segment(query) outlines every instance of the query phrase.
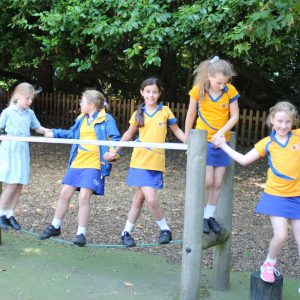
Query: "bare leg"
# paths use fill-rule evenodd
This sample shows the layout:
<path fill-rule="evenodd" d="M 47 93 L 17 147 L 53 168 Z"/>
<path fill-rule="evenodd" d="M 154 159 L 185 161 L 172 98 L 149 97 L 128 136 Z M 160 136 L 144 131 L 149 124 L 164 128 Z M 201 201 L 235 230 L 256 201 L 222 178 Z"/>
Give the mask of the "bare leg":
<path fill-rule="evenodd" d="M 299 260 L 300 258 L 300 219 L 292 219 L 291 222 L 291 227 L 292 225 L 294 235 L 298 248 Z"/>
<path fill-rule="evenodd" d="M 68 185 L 64 185 L 61 191 L 57 206 L 55 213 L 55 218 L 61 220 L 63 219 L 68 209 L 70 200 L 74 194 L 76 190 L 76 188 Z"/>
<path fill-rule="evenodd" d="M 209 169 L 209 177 L 208 181 L 209 185 L 206 186 L 209 188 L 207 188 L 209 192 L 207 198 L 207 204 L 216 206 L 218 202 L 220 192 L 222 184 L 226 169 L 225 167 L 212 167 L 208 166 L 206 169 L 210 168 Z M 213 170 L 210 169 L 213 168 Z"/>
<path fill-rule="evenodd" d="M 133 198 L 132 203 L 128 216 L 128 221 L 133 224 L 135 224 L 139 216 L 145 200 L 144 192 L 143 194 L 142 188 L 137 188 Z"/>
<path fill-rule="evenodd" d="M 78 226 L 87 228 L 90 212 L 90 199 L 92 195 L 93 191 L 89 189 L 85 188 L 81 188 L 80 190 L 79 197 L 79 202 L 78 221 Z"/>
<path fill-rule="evenodd" d="M 22 189 L 23 189 L 23 185 L 19 184 L 18 185 L 14 194 L 12 198 L 9 206 L 8 207 L 9 209 L 14 210 L 16 207 L 20 197 Z"/>
<path fill-rule="evenodd" d="M 0 208 L 1 210 L 5 210 L 9 208 L 11 206 L 12 200 L 12 199 L 16 199 L 14 197 L 19 194 L 20 196 L 21 191 L 23 186 L 19 184 L 7 184 L 4 190 L 1 195 L 0 202 Z M 17 202 L 18 200 L 19 199 L 15 200 Z"/>
<path fill-rule="evenodd" d="M 271 216 L 270 218 L 273 228 L 274 235 L 269 245 L 269 257 L 272 259 L 278 258 L 277 257 L 281 250 L 288 236 L 288 221 L 287 219 L 283 217 Z"/>
<path fill-rule="evenodd" d="M 206 174 L 205 181 L 206 179 L 205 186 L 205 205 L 207 205 L 209 201 L 210 197 L 210 193 L 213 186 L 214 176 L 214 167 L 212 166 L 206 166 Z"/>
<path fill-rule="evenodd" d="M 164 216 L 161 208 L 159 204 L 159 202 L 156 191 L 154 188 L 150 187 L 143 187 L 141 188 L 145 196 L 145 198 L 147 202 L 151 213 L 154 217 L 156 221 L 158 221 L 164 218 Z"/>

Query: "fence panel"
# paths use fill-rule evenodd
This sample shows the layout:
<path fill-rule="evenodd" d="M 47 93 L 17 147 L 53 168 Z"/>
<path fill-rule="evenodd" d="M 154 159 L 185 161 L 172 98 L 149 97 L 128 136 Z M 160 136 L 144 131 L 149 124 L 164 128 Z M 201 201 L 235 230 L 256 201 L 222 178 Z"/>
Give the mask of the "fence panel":
<path fill-rule="evenodd" d="M 71 126 L 80 112 L 79 102 L 80 96 L 78 95 L 67 95 L 59 93 L 47 94 L 49 93 L 42 93 L 37 95 L 37 96 L 33 103 L 32 108 L 41 122 L 45 126 L 67 128 Z M 252 145 L 270 133 L 270 129 L 266 125 L 267 114 L 266 111 L 256 111 L 244 109 L 240 112 L 239 120 L 234 129 L 239 144 L 248 146 Z M 109 102 L 110 110 L 111 114 L 115 117 L 116 121 L 121 132 L 125 132 L 129 125 L 128 122 L 132 114 L 137 108 L 140 103 L 139 99 L 122 99 L 122 100 L 112 97 Z M 168 105 L 173 112 L 178 121 L 178 124 L 180 128 L 184 129 L 185 123 L 185 119 L 187 108 L 185 103 L 179 103 L 169 102 L 164 104 Z M 0 111 L 8 105 L 9 97 L 9 92 L 3 92 L 0 95 Z M 297 127 L 299 127 L 300 117 L 298 114 L 297 119 Z"/>

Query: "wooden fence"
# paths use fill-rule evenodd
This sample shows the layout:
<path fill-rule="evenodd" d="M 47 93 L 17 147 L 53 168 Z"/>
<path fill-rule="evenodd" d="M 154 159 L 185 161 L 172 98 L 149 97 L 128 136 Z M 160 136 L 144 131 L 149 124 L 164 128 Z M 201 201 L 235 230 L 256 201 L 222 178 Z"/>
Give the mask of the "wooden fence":
<path fill-rule="evenodd" d="M 59 93 L 54 94 L 40 93 L 34 101 L 32 107 L 41 123 L 45 126 L 50 127 L 68 128 L 72 125 L 80 110 L 79 101 L 81 96 L 77 95 L 67 95 Z M 244 109 L 240 111 L 239 121 L 233 130 L 236 132 L 237 142 L 241 145 L 252 145 L 259 140 L 268 135 L 270 131 L 266 125 L 267 112 L 263 111 Z M 129 124 L 128 122 L 132 114 L 138 106 L 139 102 L 138 100 L 120 100 L 112 97 L 109 102 L 110 112 L 115 118 L 121 132 L 124 132 L 127 128 Z M 172 102 L 164 104 L 169 106 L 178 120 L 178 124 L 180 128 L 184 129 L 185 118 L 188 106 L 184 103 L 175 103 Z M 1 110 L 6 107 L 9 100 L 9 95 L 7 92 L 3 92 L 0 98 L 0 108 Z M 300 116 L 298 116 L 298 125 L 300 120 Z"/>

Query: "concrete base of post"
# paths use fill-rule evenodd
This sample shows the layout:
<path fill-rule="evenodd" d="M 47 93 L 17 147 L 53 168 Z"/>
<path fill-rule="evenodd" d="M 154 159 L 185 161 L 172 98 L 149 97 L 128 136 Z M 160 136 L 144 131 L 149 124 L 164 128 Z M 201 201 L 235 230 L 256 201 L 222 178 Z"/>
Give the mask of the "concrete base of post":
<path fill-rule="evenodd" d="M 273 283 L 268 283 L 263 281 L 260 277 L 260 272 L 254 272 L 251 274 L 250 291 L 250 300 L 282 300 L 283 280 L 283 279 L 282 275 L 276 276 L 275 277 L 275 282 Z"/>

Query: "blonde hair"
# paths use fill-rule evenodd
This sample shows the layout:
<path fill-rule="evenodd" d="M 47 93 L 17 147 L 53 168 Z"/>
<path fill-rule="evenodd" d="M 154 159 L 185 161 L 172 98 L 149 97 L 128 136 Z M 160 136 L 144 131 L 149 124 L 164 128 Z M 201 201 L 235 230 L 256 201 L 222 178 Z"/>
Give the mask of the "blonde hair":
<path fill-rule="evenodd" d="M 215 57 L 211 60 L 206 60 L 200 63 L 198 67 L 195 69 L 194 74 L 195 76 L 194 83 L 194 87 L 195 85 L 199 87 L 199 96 L 198 101 L 202 101 L 205 95 L 205 94 L 208 90 L 210 85 L 208 77 L 208 73 L 209 74 L 214 77 L 217 73 L 221 73 L 223 76 L 228 77 L 229 80 L 234 76 L 236 75 L 231 64 L 228 62 L 217 57 Z"/>
<path fill-rule="evenodd" d="M 32 98 L 42 90 L 40 89 L 36 89 L 30 84 L 26 82 L 22 82 L 24 83 L 21 83 L 16 86 L 10 99 L 10 105 L 15 104 L 18 102 L 17 96 L 20 95 L 27 97 L 32 97 Z"/>
<path fill-rule="evenodd" d="M 109 108 L 109 107 L 103 94 L 96 90 L 85 90 L 82 94 L 82 96 L 86 97 L 87 101 L 91 102 L 92 103 L 96 106 L 97 111 L 99 111 L 104 107 L 107 111 Z"/>
<path fill-rule="evenodd" d="M 297 121 L 296 120 L 297 113 L 298 115 L 297 109 L 294 105 L 289 102 L 285 101 L 281 101 L 277 103 L 277 104 L 270 108 L 268 117 L 267 118 L 266 123 L 269 128 L 270 128 L 273 126 L 271 122 L 271 118 L 275 118 L 274 117 L 277 112 L 285 112 L 291 114 L 292 120 L 294 125 Z"/>

